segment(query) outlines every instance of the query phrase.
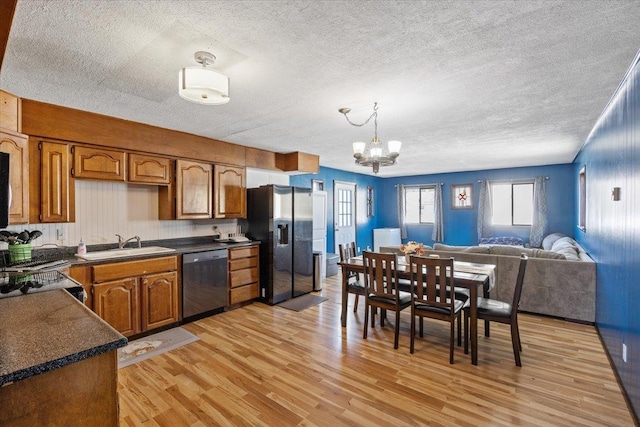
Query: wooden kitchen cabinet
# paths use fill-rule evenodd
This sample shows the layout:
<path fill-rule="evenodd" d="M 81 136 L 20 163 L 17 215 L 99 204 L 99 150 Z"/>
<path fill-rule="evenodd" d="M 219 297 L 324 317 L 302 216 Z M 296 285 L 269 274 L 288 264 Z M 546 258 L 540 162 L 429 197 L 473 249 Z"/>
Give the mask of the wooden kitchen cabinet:
<path fill-rule="evenodd" d="M 229 297 L 230 305 L 236 304 L 252 300 L 259 296 L 259 246 L 254 245 L 244 247 L 230 248 L 228 251 Z"/>
<path fill-rule="evenodd" d="M 214 218 L 246 218 L 246 168 L 220 165 L 214 165 Z"/>
<path fill-rule="evenodd" d="M 142 184 L 165 185 L 170 185 L 172 161 L 166 158 L 140 154 L 128 153 L 128 182 Z"/>
<path fill-rule="evenodd" d="M 170 186 L 159 188 L 159 219 L 163 220 L 170 219 L 212 219 L 212 168 L 210 164 L 181 160 L 175 160 L 175 173 Z"/>
<path fill-rule="evenodd" d="M 48 223 L 75 222 L 75 184 L 70 175 L 71 165 L 69 145 L 63 143 L 46 140 L 29 141 L 29 158 L 30 162 L 29 179 L 29 215 L 31 223 Z"/>
<path fill-rule="evenodd" d="M 82 146 L 73 146 L 72 150 L 73 154 L 73 168 L 72 173 L 75 178 L 118 181 L 125 181 L 125 152 L 121 151 Z"/>
<path fill-rule="evenodd" d="M 141 294 L 141 331 L 143 332 L 171 324 L 178 320 L 178 285 L 177 272 L 172 272 L 148 275 L 141 278 L 140 286 Z"/>
<path fill-rule="evenodd" d="M 126 336 L 131 336 L 140 332 L 139 293 L 138 279 L 134 277 L 98 284 L 94 284 L 92 288 L 93 298 L 93 311 L 115 329 L 119 332 Z"/>
<path fill-rule="evenodd" d="M 92 288 L 93 310 L 113 327 L 125 336 L 130 336 L 175 323 L 180 320 L 177 263 L 177 257 L 173 256 L 133 261 L 129 261 L 95 265 L 91 267 L 93 284 Z"/>
<path fill-rule="evenodd" d="M 28 140 L 26 136 L 16 133 L 0 130 L 0 152 L 8 153 L 10 157 L 10 174 L 9 181 L 12 192 L 12 200 L 9 213 L 9 224 L 23 224 L 29 222 L 29 159 Z"/>

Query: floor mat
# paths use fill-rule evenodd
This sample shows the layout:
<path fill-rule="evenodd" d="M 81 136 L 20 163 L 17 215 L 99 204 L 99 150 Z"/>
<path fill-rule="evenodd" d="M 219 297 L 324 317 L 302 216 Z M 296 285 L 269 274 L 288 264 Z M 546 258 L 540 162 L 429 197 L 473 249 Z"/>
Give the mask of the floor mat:
<path fill-rule="evenodd" d="M 328 298 L 310 294 L 306 294 L 280 303 L 276 306 L 296 311 L 301 311 L 305 309 L 319 304 L 323 302 L 328 300 Z"/>
<path fill-rule="evenodd" d="M 155 334 L 147 336 L 131 342 L 126 346 L 118 349 L 118 369 L 123 368 L 149 358 L 180 347 L 198 340 L 197 336 L 180 327 L 178 327 Z"/>

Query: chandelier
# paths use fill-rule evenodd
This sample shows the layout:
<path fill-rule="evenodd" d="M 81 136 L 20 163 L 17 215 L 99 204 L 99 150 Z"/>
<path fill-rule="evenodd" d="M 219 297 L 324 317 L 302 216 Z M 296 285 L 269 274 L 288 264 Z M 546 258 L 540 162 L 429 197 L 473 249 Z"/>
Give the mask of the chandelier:
<path fill-rule="evenodd" d="M 340 108 L 338 111 L 344 115 L 349 124 L 353 126 L 360 127 L 366 125 L 373 117 L 374 121 L 374 136 L 369 144 L 362 142 L 353 142 L 353 155 L 356 164 L 367 167 L 372 167 L 374 175 L 378 173 L 380 166 L 390 166 L 395 164 L 401 147 L 401 142 L 393 140 L 388 142 L 386 147 L 379 141 L 377 131 L 377 112 L 378 108 L 377 103 L 374 103 L 373 112 L 369 118 L 364 122 L 360 124 L 354 123 L 350 120 L 347 114 L 352 110 L 349 108 Z"/>
<path fill-rule="evenodd" d="M 229 102 L 229 78 L 225 75 L 216 70 L 207 67 L 207 65 L 213 64 L 216 58 L 213 54 L 203 51 L 199 51 L 194 54 L 196 62 L 203 65 L 182 68 L 179 73 L 179 95 L 186 100 L 197 103 L 207 105 L 219 105 Z"/>

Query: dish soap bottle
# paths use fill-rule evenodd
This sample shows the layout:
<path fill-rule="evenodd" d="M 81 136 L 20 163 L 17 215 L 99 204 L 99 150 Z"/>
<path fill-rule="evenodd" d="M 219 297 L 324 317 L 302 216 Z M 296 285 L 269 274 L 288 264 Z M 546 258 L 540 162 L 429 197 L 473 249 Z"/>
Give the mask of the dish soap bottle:
<path fill-rule="evenodd" d="M 85 255 L 87 251 L 85 243 L 81 237 L 81 239 L 77 248 L 77 254 L 80 255 Z"/>

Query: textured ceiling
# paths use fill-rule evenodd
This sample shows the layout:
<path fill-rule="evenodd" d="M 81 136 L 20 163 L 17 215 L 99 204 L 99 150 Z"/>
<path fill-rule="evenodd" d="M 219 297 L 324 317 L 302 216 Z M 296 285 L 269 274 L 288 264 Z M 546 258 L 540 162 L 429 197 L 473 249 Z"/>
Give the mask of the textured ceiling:
<path fill-rule="evenodd" d="M 319 1 L 119 1 L 19 0 L 0 76 L 0 88 L 23 97 L 104 114 L 278 152 L 302 151 L 319 155 L 321 165 L 361 173 L 372 171 L 353 164 L 351 142 L 373 137 L 373 123 L 359 128 L 350 126 L 337 109 L 351 107 L 350 119 L 360 123 L 370 115 L 374 101 L 379 103 L 378 127 L 380 140 L 398 139 L 404 144 L 396 166 L 381 169 L 379 176 L 396 176 L 572 162 L 640 47 L 640 1 Z M 177 93 L 178 69 L 195 64 L 193 55 L 196 50 L 209 50 L 219 58 L 214 67 L 230 76 L 232 101 L 222 106 L 202 106 L 182 100 Z"/>

